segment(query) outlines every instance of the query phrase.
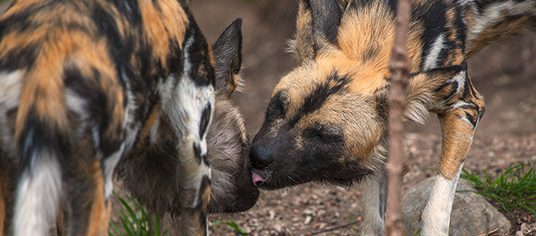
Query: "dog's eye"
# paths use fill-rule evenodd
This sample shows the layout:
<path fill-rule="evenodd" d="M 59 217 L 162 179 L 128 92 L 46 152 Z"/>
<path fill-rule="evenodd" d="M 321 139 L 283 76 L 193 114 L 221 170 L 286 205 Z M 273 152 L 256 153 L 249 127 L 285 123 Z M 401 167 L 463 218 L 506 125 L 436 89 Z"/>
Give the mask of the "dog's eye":
<path fill-rule="evenodd" d="M 269 104 L 267 111 L 266 118 L 267 120 L 271 120 L 282 117 L 285 113 L 286 101 L 284 95 L 280 92 L 279 92 L 275 95 L 274 95 Z"/>
<path fill-rule="evenodd" d="M 325 125 L 317 124 L 305 130 L 303 134 L 306 138 L 319 140 L 325 143 L 334 143 L 342 141 L 342 130 L 341 130 L 335 126 L 329 125 Z"/>
<path fill-rule="evenodd" d="M 271 107 L 271 113 L 277 117 L 279 117 L 283 115 L 284 113 L 284 106 L 281 101 L 276 101 Z"/>

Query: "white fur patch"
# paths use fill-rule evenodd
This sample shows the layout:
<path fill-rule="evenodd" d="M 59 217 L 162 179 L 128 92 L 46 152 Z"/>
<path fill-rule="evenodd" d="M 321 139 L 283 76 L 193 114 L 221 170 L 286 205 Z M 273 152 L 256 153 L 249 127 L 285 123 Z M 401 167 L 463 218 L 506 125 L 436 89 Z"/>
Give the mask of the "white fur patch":
<path fill-rule="evenodd" d="M 115 168 L 122 157 L 125 150 L 129 150 L 133 145 L 135 143 L 138 132 L 140 130 L 141 126 L 140 122 L 135 120 L 135 113 L 138 107 L 135 101 L 135 97 L 132 93 L 128 82 L 126 85 L 126 96 L 127 104 L 126 104 L 123 124 L 123 128 L 125 131 L 125 139 L 121 145 L 118 151 L 107 157 L 106 158 L 104 164 L 105 192 L 105 197 L 109 198 L 113 191 L 113 176 Z M 129 81 L 126 78 L 125 81 Z"/>
<path fill-rule="evenodd" d="M 195 196 L 194 201 L 191 206 L 192 208 L 196 208 L 201 203 L 197 201 L 200 199 L 200 195 L 202 194 L 200 187 L 201 187 L 202 181 L 205 176 L 211 177 L 211 169 L 202 162 L 201 161 L 201 165 L 199 167 L 199 172 L 198 170 L 196 177 L 194 182 L 193 180 L 193 184 L 198 187 Z"/>
<path fill-rule="evenodd" d="M 408 104 L 408 107 L 405 113 L 406 117 L 415 122 L 422 125 L 423 124 L 428 120 L 429 116 L 429 109 L 428 111 L 429 102 L 427 102 L 432 100 L 432 95 L 430 94 L 424 94 L 421 99 L 416 99 L 412 101 Z"/>
<path fill-rule="evenodd" d="M 466 5 L 474 2 L 474 0 L 459 0 L 458 2 L 461 6 L 465 6 Z"/>
<path fill-rule="evenodd" d="M 199 129 L 202 113 L 205 108 L 210 105 L 211 109 L 214 110 L 214 88 L 211 86 L 205 86 L 201 87 L 196 85 L 188 73 L 191 68 L 191 64 L 189 56 L 187 52 L 193 43 L 193 38 L 189 38 L 186 43 L 184 50 L 185 51 L 184 62 L 184 70 L 179 82 L 174 78 L 167 78 L 166 82 L 159 85 L 159 90 L 161 95 L 162 109 L 162 113 L 165 113 L 169 119 L 175 134 L 177 134 L 179 139 L 185 136 L 191 135 L 195 138 L 195 142 L 201 150 L 202 157 L 207 154 L 206 133 L 201 138 L 199 134 Z M 208 128 L 211 122 L 209 123 Z"/>
<path fill-rule="evenodd" d="M 451 79 L 448 81 L 456 81 L 457 83 L 456 94 L 458 94 L 463 91 L 461 90 L 464 89 L 466 80 L 466 71 L 462 70 L 455 76 Z"/>
<path fill-rule="evenodd" d="M 18 106 L 19 97 L 22 81 L 22 77 L 24 74 L 24 70 L 16 70 L 18 71 L 8 72 L 9 73 L 4 72 L 0 72 L 0 108 L 9 109 Z"/>
<path fill-rule="evenodd" d="M 76 131 L 76 135 L 78 138 L 82 138 L 85 134 L 87 123 L 89 119 L 90 119 L 89 114 L 87 111 L 87 101 L 82 97 L 77 94 L 72 90 L 70 89 L 66 89 L 65 92 L 65 97 L 67 108 L 78 115 L 81 121 L 80 120 L 80 125 L 77 129 Z"/>
<path fill-rule="evenodd" d="M 158 114 L 158 116 L 155 121 L 153 125 L 150 130 L 150 141 L 152 144 L 156 144 L 158 141 L 159 136 L 158 131 L 160 123 L 160 114 Z"/>
<path fill-rule="evenodd" d="M 17 107 L 19 103 L 19 95 L 22 81 L 21 81 L 25 71 L 21 70 L 10 72 L 0 72 L 0 147 L 7 152 L 12 154 L 16 152 L 15 147 L 17 145 L 12 145 L 12 140 L 14 139 L 13 134 L 7 127 L 9 126 L 6 111 L 10 110 Z M 2 146 L 2 143 L 7 144 Z"/>
<path fill-rule="evenodd" d="M 16 236 L 25 236 L 29 235 L 36 236 L 47 235 L 50 226 L 54 224 L 59 199 L 62 192 L 61 170 L 57 160 L 48 153 L 43 151 L 35 154 L 32 158 L 35 162 L 31 173 L 27 170 L 23 173 L 17 189 L 17 193 L 15 205 L 14 223 L 13 234 Z"/>
<path fill-rule="evenodd" d="M 191 206 L 196 207 L 200 204 L 198 200 L 201 193 L 199 187 L 201 186 L 201 182 L 205 176 L 211 177 L 210 169 L 202 160 L 200 165 L 197 164 L 195 150 L 193 150 L 194 145 L 200 148 L 200 155 L 204 157 L 207 153 L 206 133 L 199 135 L 199 129 L 204 109 L 210 106 L 213 113 L 215 92 L 213 86 L 197 86 L 189 75 L 192 65 L 191 59 L 188 53 L 194 41 L 193 37 L 186 39 L 184 50 L 184 63 L 182 76 L 177 83 L 177 79 L 171 77 L 166 79 L 166 81 L 158 86 L 161 97 L 162 114 L 166 115 L 172 125 L 172 129 L 180 141 L 180 155 L 179 160 L 187 167 L 198 166 L 194 169 L 189 169 L 182 175 L 186 176 L 184 186 L 196 188 L 195 198 Z M 210 120 L 206 130 L 210 127 Z"/>
<path fill-rule="evenodd" d="M 139 107 L 135 100 L 135 95 L 131 91 L 130 83 L 126 83 L 126 96 L 127 102 L 125 110 L 126 110 L 125 115 L 124 123 L 124 127 L 126 131 L 126 135 L 124 143 L 124 150 L 129 150 L 134 144 L 136 140 L 138 132 L 141 128 L 141 123 L 135 120 L 135 114 Z M 129 79 L 125 79 L 125 81 L 129 81 Z M 124 72 L 123 75 L 128 74 Z"/>
<path fill-rule="evenodd" d="M 364 181 L 362 185 L 364 194 L 363 195 L 362 200 L 364 204 L 364 220 L 361 231 L 361 235 L 383 235 L 384 224 L 384 220 L 380 213 L 380 186 L 378 174 L 377 175 L 371 176 Z"/>
<path fill-rule="evenodd" d="M 461 100 L 457 102 L 453 105 L 452 104 L 452 109 L 454 109 L 464 106 L 470 106 L 474 107 L 474 104 L 468 103 L 464 101 Z"/>
<path fill-rule="evenodd" d="M 78 114 L 83 121 L 87 120 L 88 116 L 86 109 L 87 103 L 84 98 L 83 98 L 70 89 L 66 89 L 65 94 L 67 108 L 72 111 Z"/>
<path fill-rule="evenodd" d="M 432 188 L 429 199 L 422 215 L 422 223 L 421 234 L 424 235 L 444 236 L 448 235 L 450 222 L 450 217 L 455 194 L 455 192 L 459 176 L 463 167 L 463 163 L 462 162 L 454 178 L 449 180 L 440 175 L 437 175 Z"/>
<path fill-rule="evenodd" d="M 437 61 L 439 57 L 439 55 L 444 46 L 444 41 L 445 36 L 444 33 L 440 35 L 439 35 L 434 42 L 428 54 L 425 59 L 424 68 L 422 69 L 427 70 L 434 69 L 437 65 Z"/>
<path fill-rule="evenodd" d="M 123 143 L 120 148 L 117 152 L 107 157 L 106 158 L 104 162 L 104 169 L 105 191 L 105 196 L 107 200 L 113 192 L 113 176 L 115 168 L 119 161 L 122 156 L 124 150 L 125 144 Z"/>

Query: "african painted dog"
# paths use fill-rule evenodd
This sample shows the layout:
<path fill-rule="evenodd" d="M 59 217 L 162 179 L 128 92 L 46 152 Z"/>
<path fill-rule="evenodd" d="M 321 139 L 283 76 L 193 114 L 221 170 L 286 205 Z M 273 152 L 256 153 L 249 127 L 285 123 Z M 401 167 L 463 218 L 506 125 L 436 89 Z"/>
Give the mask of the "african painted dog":
<path fill-rule="evenodd" d="M 215 91 L 216 95 L 213 119 L 207 135 L 208 154 L 207 159 L 210 165 L 212 173 L 212 198 L 210 202 L 210 212 L 230 212 L 245 211 L 254 205 L 258 196 L 258 191 L 252 182 L 250 173 L 249 150 L 249 138 L 246 132 L 243 120 L 237 108 L 232 104 L 230 97 L 240 84 L 241 52 L 241 41 L 240 21 L 236 21 L 219 38 L 214 45 L 213 49 L 216 62 L 214 67 L 216 75 Z M 177 165 L 177 153 L 172 150 L 176 144 L 168 137 L 163 136 L 169 128 L 164 120 L 153 122 L 160 122 L 161 133 L 156 130 L 146 132 L 144 137 L 145 141 L 139 142 L 129 155 L 120 161 L 117 168 L 117 172 L 125 187 L 142 203 L 151 211 L 159 214 L 170 213 L 174 216 L 181 215 L 181 198 L 184 194 L 180 189 L 182 175 L 173 167 Z"/>
<path fill-rule="evenodd" d="M 179 189 L 185 193 L 179 205 L 190 222 L 186 223 L 185 235 L 206 233 L 206 211 L 211 193 L 206 138 L 214 107 L 215 59 L 209 46 L 184 2 L 175 0 L 137 0 L 129 1 L 83 0 L 15 0 L 0 18 L 0 172 L 1 181 L 0 218 L 2 222 L 0 232 L 16 235 L 45 235 L 54 221 L 60 199 L 65 199 L 67 234 L 72 235 L 103 235 L 107 233 L 113 172 L 119 160 L 148 132 L 167 132 L 164 136 L 175 144 L 169 151 L 175 152 L 178 160 L 175 168 L 182 176 Z M 165 124 L 168 129 L 159 129 Z"/>
<path fill-rule="evenodd" d="M 252 174 L 254 182 L 261 187 L 272 189 L 313 181 L 327 182 L 342 185 L 363 181 L 367 189 L 364 197 L 366 205 L 363 235 L 382 235 L 386 193 L 386 183 L 384 167 L 386 159 L 387 95 L 390 77 L 388 67 L 393 40 L 396 0 L 301 0 L 299 8 L 296 37 L 292 44 L 299 60 L 299 65 L 283 78 L 275 88 L 266 113 L 264 124 L 252 142 L 251 157 L 254 167 Z M 412 0 L 412 12 L 408 41 L 411 75 L 408 98 L 409 106 L 405 117 L 422 124 L 431 112 L 438 114 L 442 129 L 443 142 L 441 156 L 433 189 L 422 216 L 422 235 L 448 235 L 450 215 L 455 188 L 464 162 L 472 141 L 476 126 L 484 113 L 484 100 L 473 86 L 467 71 L 467 58 L 492 41 L 526 29 L 536 27 L 536 0 Z"/>

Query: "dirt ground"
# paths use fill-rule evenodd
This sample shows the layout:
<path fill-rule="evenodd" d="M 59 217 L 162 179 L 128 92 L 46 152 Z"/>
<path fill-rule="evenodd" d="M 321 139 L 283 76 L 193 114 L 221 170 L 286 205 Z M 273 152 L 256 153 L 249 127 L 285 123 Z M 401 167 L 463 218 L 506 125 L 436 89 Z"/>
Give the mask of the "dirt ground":
<path fill-rule="evenodd" d="M 506 41 L 489 46 L 470 59 L 470 70 L 475 86 L 486 99 L 487 111 L 479 126 L 465 169 L 495 173 L 514 163 L 536 161 L 536 33 L 514 37 Z M 246 120 L 248 130 L 252 136 L 260 128 L 268 100 L 277 81 L 296 64 L 292 55 L 286 53 L 286 41 L 291 37 L 294 27 L 293 11 L 262 1 L 220 0 L 193 0 L 193 7 L 198 23 L 211 41 L 215 40 L 221 31 L 236 17 L 241 17 L 244 21 L 243 29 L 244 39 L 243 75 L 245 82 L 243 93 L 236 96 L 234 100 L 239 106 Z M 249 212 L 228 216 L 211 216 L 211 221 L 226 220 L 234 221 L 245 231 L 253 235 L 357 235 L 362 218 L 362 204 L 360 200 L 361 191 L 358 187 L 344 188 L 314 184 L 307 184 L 280 191 L 263 192 L 260 202 Z M 440 151 L 441 142 L 438 122 L 434 116 L 425 126 L 409 125 L 406 143 L 408 154 L 406 165 L 407 172 L 404 178 L 404 191 L 421 180 L 434 174 Z M 210 232 L 214 235 L 234 235 L 228 226 L 212 224 Z M 289 8 L 295 8 L 295 1 L 288 1 Z"/>

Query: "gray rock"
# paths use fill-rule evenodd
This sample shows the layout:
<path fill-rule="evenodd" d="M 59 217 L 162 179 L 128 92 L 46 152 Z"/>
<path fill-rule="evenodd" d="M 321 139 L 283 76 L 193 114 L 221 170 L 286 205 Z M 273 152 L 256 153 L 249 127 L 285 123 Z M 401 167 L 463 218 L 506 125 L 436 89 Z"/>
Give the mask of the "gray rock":
<path fill-rule="evenodd" d="M 483 197 L 475 192 L 470 183 L 461 179 L 458 184 L 452 211 L 451 216 L 449 235 L 460 236 L 469 235 L 467 236 L 484 235 L 492 232 L 496 235 L 505 235 L 510 233 L 512 223 Z M 409 190 L 404 196 L 402 206 L 402 211 L 406 235 L 416 235 L 420 227 L 420 216 L 428 199 L 434 178 L 430 177 L 422 181 L 416 186 Z"/>

